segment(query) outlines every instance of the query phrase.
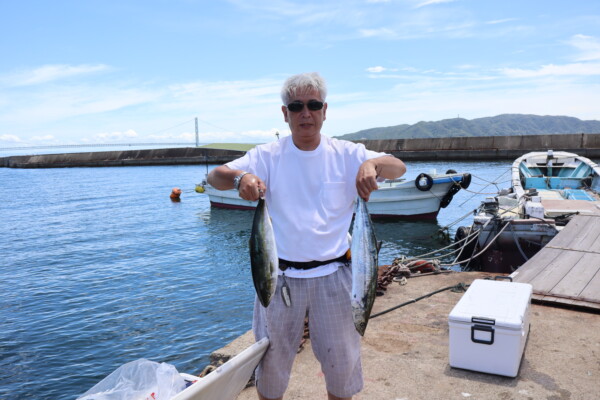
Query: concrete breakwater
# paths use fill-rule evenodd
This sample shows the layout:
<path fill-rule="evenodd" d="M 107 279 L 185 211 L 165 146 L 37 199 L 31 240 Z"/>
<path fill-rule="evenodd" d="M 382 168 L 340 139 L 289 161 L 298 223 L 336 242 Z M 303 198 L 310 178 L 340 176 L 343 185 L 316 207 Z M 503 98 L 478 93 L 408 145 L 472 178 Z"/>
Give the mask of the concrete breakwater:
<path fill-rule="evenodd" d="M 600 134 L 553 134 L 548 135 L 493 136 L 487 137 L 457 137 L 414 139 L 397 139 L 357 141 L 365 144 L 366 147 L 372 150 L 390 153 L 403 160 L 490 160 L 515 159 L 527 152 L 552 150 L 573 152 L 581 156 L 592 158 L 600 158 Z"/>
<path fill-rule="evenodd" d="M 233 150 L 227 150 L 197 147 L 189 147 L 185 148 L 171 148 L 144 150 L 134 150 L 112 151 L 52 154 L 19 156 L 13 156 L 0 158 L 0 167 L 17 168 L 50 168 L 73 167 L 103 167 L 126 166 L 173 165 L 206 164 L 219 164 L 230 161 L 243 155 L 245 151 Z"/>
<path fill-rule="evenodd" d="M 529 151 L 544 151 L 550 149 L 557 151 L 570 151 L 589 158 L 600 158 L 600 134 L 555 134 L 548 135 L 497 136 L 487 137 L 458 137 L 414 139 L 361 140 L 356 142 L 365 144 L 368 149 L 386 152 L 404 160 L 491 160 L 514 159 Z M 201 164 L 219 164 L 230 161 L 244 154 L 244 150 L 230 150 L 201 147 L 189 147 L 146 150 L 136 150 L 54 154 L 0 157 L 0 167 L 19 168 L 97 167 L 112 166 L 135 166 Z"/>

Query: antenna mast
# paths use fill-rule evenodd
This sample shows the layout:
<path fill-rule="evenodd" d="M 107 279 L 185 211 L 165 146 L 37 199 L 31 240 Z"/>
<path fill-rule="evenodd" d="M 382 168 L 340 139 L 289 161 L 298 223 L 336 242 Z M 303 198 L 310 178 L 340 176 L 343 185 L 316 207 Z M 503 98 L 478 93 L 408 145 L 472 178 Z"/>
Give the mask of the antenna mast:
<path fill-rule="evenodd" d="M 199 147 L 199 140 L 198 123 L 198 119 L 196 116 L 195 121 L 195 131 L 196 143 L 196 147 Z"/>

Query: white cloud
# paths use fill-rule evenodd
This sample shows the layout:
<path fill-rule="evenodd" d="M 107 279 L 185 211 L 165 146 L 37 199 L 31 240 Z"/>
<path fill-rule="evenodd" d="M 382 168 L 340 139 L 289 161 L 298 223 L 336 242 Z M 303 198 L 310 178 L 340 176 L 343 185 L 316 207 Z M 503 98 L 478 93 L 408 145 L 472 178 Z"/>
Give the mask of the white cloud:
<path fill-rule="evenodd" d="M 52 135 L 44 135 L 42 136 L 33 136 L 31 139 L 32 141 L 37 142 L 41 142 L 54 141 L 56 138 Z"/>
<path fill-rule="evenodd" d="M 397 71 L 397 69 L 385 68 L 387 67 L 380 66 L 376 66 L 374 67 L 368 67 L 366 70 L 371 73 L 379 73 L 387 71 Z"/>
<path fill-rule="evenodd" d="M 493 20 L 485 22 L 487 24 L 492 25 L 501 24 L 509 22 L 515 21 L 518 19 L 516 18 L 504 18 L 506 19 Z"/>
<path fill-rule="evenodd" d="M 447 3 L 455 1 L 456 0 L 428 0 L 415 5 L 414 9 L 415 8 L 419 8 L 432 5 L 444 3 Z"/>
<path fill-rule="evenodd" d="M 145 137 L 152 140 L 163 141 L 191 142 L 195 141 L 195 133 L 187 132 L 175 134 L 174 133 L 158 134 L 151 134 Z"/>
<path fill-rule="evenodd" d="M 93 141 L 95 140 L 95 143 L 111 143 L 117 141 L 129 140 L 137 138 L 138 136 L 137 132 L 131 129 L 123 132 L 118 131 L 107 133 L 100 133 L 94 136 Z"/>
<path fill-rule="evenodd" d="M 375 29 L 359 29 L 359 34 L 363 37 L 367 37 L 371 38 L 376 37 L 390 39 L 396 38 L 398 36 L 394 30 L 387 28 L 379 28 Z"/>
<path fill-rule="evenodd" d="M 0 141 L 8 142 L 12 142 L 17 143 L 22 142 L 22 141 L 18 136 L 9 134 L 2 134 L 4 135 L 0 135 Z"/>
<path fill-rule="evenodd" d="M 585 76 L 600 75 L 600 63 L 571 63 L 573 64 L 557 65 L 551 64 L 543 66 L 537 69 L 504 68 L 499 70 L 502 74 L 511 78 L 532 78 L 556 76 Z"/>
<path fill-rule="evenodd" d="M 591 61 L 600 59 L 600 40 L 597 38 L 580 34 L 572 36 L 568 43 L 580 51 L 580 55 L 576 59 L 576 61 Z"/>
<path fill-rule="evenodd" d="M 1 78 L 0 81 L 10 86 L 26 86 L 40 84 L 71 77 L 85 75 L 108 70 L 109 66 L 102 64 L 98 64 L 96 65 L 79 65 L 75 66 L 69 65 L 45 65 L 32 70 L 23 71 Z"/>
<path fill-rule="evenodd" d="M 10 98 L 10 102 L 0 112 L 0 121 L 18 123 L 25 121 L 34 121 L 39 124 L 78 116 L 91 115 L 120 110 L 125 108 L 154 102 L 161 97 L 162 93 L 140 88 L 124 88 L 111 83 L 97 84 L 88 83 L 83 85 L 41 87 L 34 90 L 27 90 L 15 91 Z"/>

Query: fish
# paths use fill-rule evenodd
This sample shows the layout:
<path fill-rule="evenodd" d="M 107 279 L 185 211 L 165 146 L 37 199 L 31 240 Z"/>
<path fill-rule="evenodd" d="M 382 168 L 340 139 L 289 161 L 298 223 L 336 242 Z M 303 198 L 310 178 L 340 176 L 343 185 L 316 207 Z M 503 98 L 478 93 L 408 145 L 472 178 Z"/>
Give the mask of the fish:
<path fill-rule="evenodd" d="M 351 301 L 353 321 L 356 329 L 361 336 L 365 336 L 364 335 L 375 299 L 376 295 L 378 272 L 378 244 L 373 226 L 366 203 L 362 198 L 358 197 L 356 203 L 355 213 L 352 231 L 351 252 L 352 284 Z"/>
<path fill-rule="evenodd" d="M 252 276 L 255 289 L 258 298 L 263 307 L 268 307 L 277 285 L 277 277 L 279 268 L 277 251 L 275 237 L 273 228 L 267 205 L 264 199 L 260 198 L 257 205 L 254 216 L 251 235 L 249 243 Z"/>

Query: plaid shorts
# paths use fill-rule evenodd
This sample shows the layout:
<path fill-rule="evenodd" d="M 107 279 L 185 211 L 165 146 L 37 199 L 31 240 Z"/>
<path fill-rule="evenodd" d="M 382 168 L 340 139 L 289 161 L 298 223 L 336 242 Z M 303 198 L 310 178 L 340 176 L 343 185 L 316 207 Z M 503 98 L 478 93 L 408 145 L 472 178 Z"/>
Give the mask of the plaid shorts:
<path fill-rule="evenodd" d="M 352 274 L 350 267 L 340 267 L 335 273 L 317 278 L 292 278 L 279 276 L 276 290 L 269 306 L 265 309 L 256 299 L 254 310 L 253 329 L 256 341 L 268 336 L 270 342 L 270 346 L 256 371 L 256 381 L 257 389 L 265 398 L 277 398 L 283 396 L 287 388 L 293 363 L 303 334 L 305 315 L 309 318 L 310 339 L 314 354 L 319 362 L 325 378 L 327 391 L 337 397 L 350 397 L 362 390 L 363 384 L 360 351 L 360 336 L 355 329 L 352 316 L 350 298 Z M 281 288 L 285 279 L 290 290 L 291 306 L 287 307 L 282 301 Z"/>

